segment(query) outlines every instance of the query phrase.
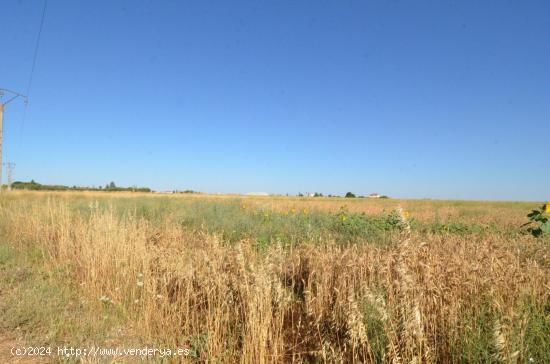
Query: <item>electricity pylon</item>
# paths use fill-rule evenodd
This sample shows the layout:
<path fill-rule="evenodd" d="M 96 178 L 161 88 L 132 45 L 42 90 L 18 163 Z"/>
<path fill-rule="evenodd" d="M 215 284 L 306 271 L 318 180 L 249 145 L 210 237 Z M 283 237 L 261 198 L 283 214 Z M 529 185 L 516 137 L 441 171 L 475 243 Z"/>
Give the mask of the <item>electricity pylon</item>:
<path fill-rule="evenodd" d="M 23 98 L 26 105 L 28 102 L 28 98 L 24 95 L 20 94 L 20 93 L 5 89 L 0 89 L 0 193 L 2 190 L 2 170 L 1 166 L 3 166 L 2 161 L 2 157 L 3 135 L 3 116 L 6 105 L 12 101 L 18 98 Z M 6 95 L 9 97 L 7 101 L 3 102 L 1 99 Z"/>
<path fill-rule="evenodd" d="M 6 163 L 7 177 L 8 181 L 7 186 L 7 190 L 10 191 L 12 190 L 13 177 L 12 173 L 14 168 L 15 168 L 15 163 L 9 162 Z"/>

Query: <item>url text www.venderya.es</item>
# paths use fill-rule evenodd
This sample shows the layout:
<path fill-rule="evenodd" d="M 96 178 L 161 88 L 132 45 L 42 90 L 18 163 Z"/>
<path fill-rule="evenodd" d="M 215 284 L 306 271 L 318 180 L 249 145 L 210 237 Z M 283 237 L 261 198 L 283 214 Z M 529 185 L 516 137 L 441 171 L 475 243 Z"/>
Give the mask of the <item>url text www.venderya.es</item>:
<path fill-rule="evenodd" d="M 34 356 L 43 357 L 56 355 L 66 357 L 120 357 L 128 356 L 139 357 L 158 357 L 162 358 L 166 357 L 187 356 L 191 354 L 190 348 L 152 348 L 148 347 L 136 348 L 112 348 L 91 346 L 86 348 L 64 347 L 46 347 L 11 347 L 11 354 L 14 356 Z"/>

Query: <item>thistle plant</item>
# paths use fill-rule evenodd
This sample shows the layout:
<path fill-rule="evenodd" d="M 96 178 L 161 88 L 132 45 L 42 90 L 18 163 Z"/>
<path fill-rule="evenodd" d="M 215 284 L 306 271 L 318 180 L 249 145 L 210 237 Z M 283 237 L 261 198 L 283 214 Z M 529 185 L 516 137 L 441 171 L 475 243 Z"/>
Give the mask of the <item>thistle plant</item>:
<path fill-rule="evenodd" d="M 538 209 L 532 210 L 527 216 L 529 221 L 521 226 L 529 226 L 528 230 L 533 236 L 538 237 L 545 235 L 550 235 L 550 201 L 545 204 Z"/>

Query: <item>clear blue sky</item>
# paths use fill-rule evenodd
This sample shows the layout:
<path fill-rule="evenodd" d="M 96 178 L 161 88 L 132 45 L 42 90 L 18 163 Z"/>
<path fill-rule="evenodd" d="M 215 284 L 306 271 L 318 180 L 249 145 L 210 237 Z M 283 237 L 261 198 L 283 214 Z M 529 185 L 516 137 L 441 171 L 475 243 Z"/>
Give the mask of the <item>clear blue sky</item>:
<path fill-rule="evenodd" d="M 14 179 L 73 185 L 103 185 L 112 180 L 119 185 L 143 185 L 158 189 L 191 189 L 209 192 L 249 192 L 292 193 L 311 191 L 342 194 L 349 190 L 359 194 L 377 192 L 396 197 L 478 199 L 545 200 L 550 198 L 550 1 L 403 1 L 141 1 L 135 0 L 71 1 L 49 0 L 24 127 L 22 102 L 10 104 L 5 116 L 5 157 L 17 163 Z M 0 87 L 26 91 L 42 9 L 42 0 L 9 0 L 1 2 L 2 46 L 0 56 Z"/>

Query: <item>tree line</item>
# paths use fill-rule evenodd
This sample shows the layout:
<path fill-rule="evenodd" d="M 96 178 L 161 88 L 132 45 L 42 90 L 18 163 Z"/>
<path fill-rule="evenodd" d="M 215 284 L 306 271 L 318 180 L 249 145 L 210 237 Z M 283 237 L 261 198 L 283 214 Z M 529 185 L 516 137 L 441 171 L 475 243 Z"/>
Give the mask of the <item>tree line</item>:
<path fill-rule="evenodd" d="M 82 186 L 50 185 L 42 184 L 41 184 L 32 180 L 29 182 L 16 181 L 12 183 L 12 189 L 25 190 L 36 190 L 59 191 L 71 190 L 78 191 L 118 191 L 141 192 L 151 192 L 151 189 L 147 187 L 138 187 L 134 186 L 130 187 L 124 187 L 116 186 L 115 182 L 111 182 L 103 186 L 96 187 Z"/>

